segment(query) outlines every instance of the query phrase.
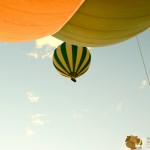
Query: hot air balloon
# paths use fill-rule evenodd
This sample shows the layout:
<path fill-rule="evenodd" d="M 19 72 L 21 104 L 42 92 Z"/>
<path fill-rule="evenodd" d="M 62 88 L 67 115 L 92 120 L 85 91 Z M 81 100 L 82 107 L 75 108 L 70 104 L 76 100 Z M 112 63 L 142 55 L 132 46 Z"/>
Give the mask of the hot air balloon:
<path fill-rule="evenodd" d="M 33 40 L 39 38 L 56 33 L 72 16 L 83 2 L 85 1 L 83 0 L 1 0 L 0 3 L 0 41 L 8 41 L 13 42 L 26 41 Z"/>
<path fill-rule="evenodd" d="M 54 36 L 57 38 L 62 40 L 76 45 L 85 46 L 95 47 L 96 46 L 102 46 L 114 44 L 128 39 L 134 36 L 150 27 L 150 0 L 86 0 L 81 6 L 78 10 L 73 16 Z"/>
<path fill-rule="evenodd" d="M 86 47 L 82 47 L 74 45 L 69 44 L 65 42 L 64 42 L 55 49 L 53 57 L 53 63 L 57 71 L 62 75 L 66 77 L 71 78 L 72 81 L 76 82 L 76 78 L 84 74 L 89 68 L 91 60 L 91 55 L 89 51 Z"/>
<path fill-rule="evenodd" d="M 27 41 L 32 40 L 43 37 L 48 35 L 52 35 L 59 39 L 72 44 L 82 46 L 82 47 L 87 46 L 93 47 L 98 46 L 102 46 L 114 44 L 128 39 L 134 36 L 150 27 L 150 0 L 85 0 L 34 0 L 0 0 L 0 41 L 8 41 L 12 42 Z"/>
<path fill-rule="evenodd" d="M 126 145 L 126 146 L 132 150 L 134 150 L 138 148 L 141 148 L 142 142 L 143 141 L 139 138 L 137 137 L 139 136 L 135 136 L 131 135 L 132 136 L 127 136 L 126 141 L 125 139 Z M 138 147 L 139 146 L 141 147 Z"/>

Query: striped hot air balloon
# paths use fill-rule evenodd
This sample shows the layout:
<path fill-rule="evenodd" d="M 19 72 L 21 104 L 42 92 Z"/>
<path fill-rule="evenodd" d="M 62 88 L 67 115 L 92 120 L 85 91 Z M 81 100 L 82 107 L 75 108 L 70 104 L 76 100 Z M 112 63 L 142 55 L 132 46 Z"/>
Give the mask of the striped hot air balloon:
<path fill-rule="evenodd" d="M 53 63 L 58 72 L 62 75 L 66 77 L 71 78 L 72 81 L 76 82 L 76 78 L 80 76 L 85 73 L 88 69 L 90 65 L 91 59 L 91 55 L 89 51 L 86 47 L 81 47 L 74 45 L 69 44 L 65 42 L 64 42 L 55 49 L 53 57 Z"/>

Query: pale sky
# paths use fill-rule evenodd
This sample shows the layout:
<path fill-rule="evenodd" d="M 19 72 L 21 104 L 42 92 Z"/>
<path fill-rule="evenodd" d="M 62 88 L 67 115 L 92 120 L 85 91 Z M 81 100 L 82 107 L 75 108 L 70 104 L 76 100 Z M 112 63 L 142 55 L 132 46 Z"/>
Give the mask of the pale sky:
<path fill-rule="evenodd" d="M 54 48 L 62 43 L 50 37 L 45 38 L 30 42 L 16 43 L 11 43 L 1 42 L 0 45 L 0 105 L 0 150 L 109 150 L 124 150 L 126 136 L 131 135 L 137 135 L 144 140 L 145 144 L 143 149 L 148 149 L 146 146 L 146 138 L 150 136 L 150 121 L 149 117 L 150 111 L 150 87 L 148 84 L 144 68 L 135 37 L 131 39 L 118 44 L 104 47 L 90 48 L 92 59 L 90 69 L 74 83 L 69 79 L 62 76 L 55 70 L 51 59 Z M 150 30 L 148 30 L 138 35 L 148 73 L 150 78 Z"/>

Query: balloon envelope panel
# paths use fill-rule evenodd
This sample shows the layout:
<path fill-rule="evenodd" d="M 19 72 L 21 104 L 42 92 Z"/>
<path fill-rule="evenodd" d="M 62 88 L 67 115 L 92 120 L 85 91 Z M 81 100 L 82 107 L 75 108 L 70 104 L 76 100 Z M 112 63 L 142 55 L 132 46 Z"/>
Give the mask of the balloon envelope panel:
<path fill-rule="evenodd" d="M 56 37 L 67 42 L 78 45 L 83 46 L 92 46 L 90 47 L 98 46 L 102 46 L 114 44 L 128 39 L 147 29 L 150 25 L 150 1 L 148 0 L 94 0 L 86 0 L 83 4 L 74 15 L 65 25 L 61 30 L 54 35 Z"/>
<path fill-rule="evenodd" d="M 0 41 L 12 41 L 10 42 L 26 41 L 35 39 L 40 38 L 47 35 L 56 33 L 71 17 L 73 15 L 83 2 L 85 0 L 32 0 L 1 0 L 0 3 Z"/>

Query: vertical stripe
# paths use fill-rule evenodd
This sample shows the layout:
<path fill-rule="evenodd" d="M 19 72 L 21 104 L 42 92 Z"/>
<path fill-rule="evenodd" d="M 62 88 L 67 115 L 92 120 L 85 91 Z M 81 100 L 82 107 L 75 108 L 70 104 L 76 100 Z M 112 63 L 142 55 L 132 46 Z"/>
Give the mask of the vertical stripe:
<path fill-rule="evenodd" d="M 82 73 L 80 73 L 77 77 L 77 78 L 81 76 L 85 73 L 86 73 L 89 67 L 89 65 L 86 70 L 82 71 Z"/>
<path fill-rule="evenodd" d="M 53 63 L 53 64 L 58 72 L 62 75 L 67 76 L 69 75 L 65 73 L 61 70 Z"/>
<path fill-rule="evenodd" d="M 90 55 L 91 54 L 87 51 L 86 57 L 85 58 L 80 68 L 77 73 L 77 74 L 81 71 L 82 67 L 83 69 L 84 67 L 87 63 L 89 59 Z"/>
<path fill-rule="evenodd" d="M 80 61 L 82 56 L 83 50 L 83 48 L 82 47 L 78 47 L 77 51 L 77 55 L 75 67 L 75 71 L 76 73 L 79 65 L 79 63 Z"/>
<path fill-rule="evenodd" d="M 57 55 L 62 64 L 68 72 L 69 74 L 70 70 L 68 68 L 68 67 L 65 61 L 61 51 L 61 47 L 59 46 L 56 50 Z"/>
<path fill-rule="evenodd" d="M 72 45 L 72 50 L 73 64 L 73 72 L 75 72 L 76 61 L 77 57 L 77 46 L 76 45 Z"/>
<path fill-rule="evenodd" d="M 86 56 L 87 52 L 87 51 L 86 47 L 83 47 L 83 50 L 81 58 L 77 69 L 76 71 L 77 73 L 80 68 Z"/>
<path fill-rule="evenodd" d="M 85 68 L 82 68 L 80 72 L 79 71 L 78 76 L 80 76 L 87 71 L 90 65 L 91 61 L 91 56 L 88 61 L 84 67 Z"/>
<path fill-rule="evenodd" d="M 71 71 L 68 58 L 67 55 L 67 54 L 66 50 L 67 52 L 66 47 L 66 43 L 64 42 L 61 46 L 61 52 L 63 57 L 65 61 L 65 63 L 67 66 L 69 70 L 69 74 Z"/>
<path fill-rule="evenodd" d="M 73 64 L 72 51 L 72 45 L 71 44 L 67 44 L 66 42 L 66 49 L 68 61 L 69 61 L 70 71 L 73 72 Z"/>
<path fill-rule="evenodd" d="M 57 56 L 57 55 L 53 58 L 53 62 L 54 66 L 58 67 L 55 69 L 59 68 L 58 69 L 67 74 L 69 74 L 62 64 L 60 63 L 62 62 L 58 63 L 59 62 L 59 58 L 58 60 L 56 56 Z"/>

